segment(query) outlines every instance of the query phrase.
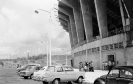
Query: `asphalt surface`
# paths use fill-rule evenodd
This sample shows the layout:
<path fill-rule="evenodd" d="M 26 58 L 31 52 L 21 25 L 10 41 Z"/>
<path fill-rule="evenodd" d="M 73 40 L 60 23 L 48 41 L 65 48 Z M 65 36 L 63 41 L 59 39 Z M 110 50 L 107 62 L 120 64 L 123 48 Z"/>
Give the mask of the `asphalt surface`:
<path fill-rule="evenodd" d="M 1 67 L 0 65 L 0 84 L 42 84 L 42 82 L 35 81 L 30 79 L 23 79 L 23 78 L 18 76 L 16 73 L 16 68 L 14 67 Z"/>
<path fill-rule="evenodd" d="M 31 79 L 25 79 L 23 78 L 18 76 L 16 72 L 16 68 L 14 67 L 1 67 L 0 65 L 0 84 L 42 84 L 42 82 L 35 81 Z M 65 83 L 60 83 L 63 84 L 67 84 Z M 86 84 L 90 84 L 88 83 L 83 83 Z M 74 84 L 76 84 L 75 82 Z"/>

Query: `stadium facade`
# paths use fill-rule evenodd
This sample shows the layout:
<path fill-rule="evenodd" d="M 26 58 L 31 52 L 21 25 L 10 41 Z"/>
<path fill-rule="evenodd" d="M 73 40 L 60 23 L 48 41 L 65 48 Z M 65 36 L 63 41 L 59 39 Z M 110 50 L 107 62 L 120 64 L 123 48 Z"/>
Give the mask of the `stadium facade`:
<path fill-rule="evenodd" d="M 133 35 L 133 0 L 60 0 L 58 6 L 58 14 L 59 20 L 64 29 L 68 32 L 69 32 L 71 46 L 72 58 L 73 56 L 72 62 L 74 67 L 78 67 L 79 66 L 79 62 L 83 62 L 87 61 L 88 62 L 93 61 L 95 70 L 96 69 L 101 69 L 102 67 L 102 62 L 109 61 L 115 62 L 117 66 L 118 65 L 133 65 L 133 41 L 132 43 Z"/>

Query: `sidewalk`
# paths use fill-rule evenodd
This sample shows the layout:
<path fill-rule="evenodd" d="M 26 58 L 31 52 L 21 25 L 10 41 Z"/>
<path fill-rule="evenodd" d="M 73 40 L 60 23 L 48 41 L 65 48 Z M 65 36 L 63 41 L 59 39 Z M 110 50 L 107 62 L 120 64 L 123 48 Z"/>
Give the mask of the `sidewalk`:
<path fill-rule="evenodd" d="M 89 83 L 93 83 L 95 79 L 103 75 L 105 75 L 109 72 L 107 71 L 100 70 L 96 70 L 93 72 L 85 72 L 85 77 L 84 82 Z M 74 71 L 80 71 L 78 69 L 74 69 Z"/>

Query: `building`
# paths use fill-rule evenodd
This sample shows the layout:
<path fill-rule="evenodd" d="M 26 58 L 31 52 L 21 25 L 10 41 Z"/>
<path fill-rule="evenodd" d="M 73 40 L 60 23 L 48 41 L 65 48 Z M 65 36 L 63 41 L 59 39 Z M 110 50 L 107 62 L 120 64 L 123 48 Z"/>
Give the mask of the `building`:
<path fill-rule="evenodd" d="M 102 62 L 109 61 L 113 61 L 118 65 L 133 65 L 133 45 L 132 41 L 133 37 L 133 0 L 60 0 L 58 6 L 58 14 L 59 20 L 64 29 L 68 32 L 69 32 L 71 46 L 73 59 L 73 64 L 74 68 L 79 66 L 79 62 L 83 62 L 88 61 L 88 62 L 93 61 L 95 70 L 96 69 L 101 69 L 102 65 Z"/>

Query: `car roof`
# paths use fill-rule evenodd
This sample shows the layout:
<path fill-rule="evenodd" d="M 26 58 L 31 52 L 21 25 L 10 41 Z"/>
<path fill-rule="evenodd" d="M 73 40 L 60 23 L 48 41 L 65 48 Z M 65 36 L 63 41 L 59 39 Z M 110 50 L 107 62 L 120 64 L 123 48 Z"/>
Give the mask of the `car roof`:
<path fill-rule="evenodd" d="M 26 64 L 29 65 L 36 65 L 40 66 L 40 64 Z"/>
<path fill-rule="evenodd" d="M 114 68 L 124 68 L 133 69 L 133 66 L 117 66 Z"/>
<path fill-rule="evenodd" d="M 52 66 L 55 67 L 72 67 L 68 65 L 51 65 L 52 68 Z"/>

